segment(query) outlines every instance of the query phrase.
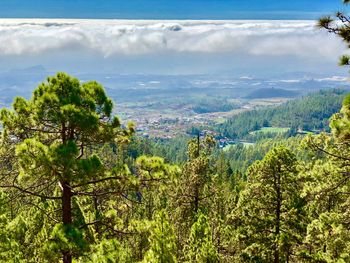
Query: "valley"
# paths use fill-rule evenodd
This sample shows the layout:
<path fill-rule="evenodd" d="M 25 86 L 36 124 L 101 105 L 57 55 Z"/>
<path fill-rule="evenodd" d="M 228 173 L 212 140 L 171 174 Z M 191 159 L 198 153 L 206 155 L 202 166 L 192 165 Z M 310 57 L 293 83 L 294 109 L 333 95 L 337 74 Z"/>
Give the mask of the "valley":
<path fill-rule="evenodd" d="M 278 75 L 254 76 L 244 76 L 224 74 L 218 75 L 127 75 L 108 73 L 80 73 L 75 74 L 83 81 L 95 79 L 105 86 L 108 94 L 113 100 L 115 104 L 115 114 L 121 117 L 124 124 L 132 120 L 136 125 L 138 134 L 147 138 L 162 139 L 169 139 L 187 134 L 194 127 L 201 127 L 201 129 L 214 131 L 213 127 L 223 123 L 234 116 L 243 112 L 262 109 L 266 107 L 276 106 L 288 101 L 322 89 L 328 89 L 337 88 L 348 89 L 347 77 L 325 75 L 302 72 L 291 72 Z M 28 99 L 31 95 L 31 88 L 39 83 L 43 78 L 53 73 L 41 65 L 28 68 L 16 69 L 5 72 L 0 72 L 0 105 L 8 107 L 15 96 L 22 96 Z"/>

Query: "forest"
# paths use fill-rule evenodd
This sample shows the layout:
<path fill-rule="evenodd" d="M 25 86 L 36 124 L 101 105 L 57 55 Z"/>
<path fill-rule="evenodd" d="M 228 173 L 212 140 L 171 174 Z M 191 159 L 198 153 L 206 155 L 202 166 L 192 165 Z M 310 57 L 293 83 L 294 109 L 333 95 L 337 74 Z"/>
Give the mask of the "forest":
<path fill-rule="evenodd" d="M 0 164 L 0 262 L 46 262 L 81 263 L 142 262 L 159 263 L 192 262 L 212 263 L 221 262 L 312 262 L 317 263 L 350 262 L 350 95 L 341 90 L 322 91 L 313 95 L 294 100 L 275 108 L 247 112 L 223 124 L 222 131 L 233 138 L 242 137 L 261 127 L 278 126 L 317 132 L 283 135 L 259 139 L 253 148 L 238 144 L 225 151 L 219 148 L 216 139 L 211 135 L 177 138 L 171 142 L 153 142 L 136 136 L 136 126 L 131 122 L 126 125 L 114 114 L 117 109 L 101 84 L 95 81 L 82 81 L 65 73 L 50 76 L 35 88 L 30 99 L 15 97 L 11 108 L 3 108 L 0 112 L 1 133 Z M 338 35 L 349 43 L 350 19 L 340 12 L 334 17 L 325 17 L 319 21 L 319 26 Z M 350 57 L 341 57 L 341 65 L 350 65 Z"/>
<path fill-rule="evenodd" d="M 344 90 L 338 89 L 332 90 L 323 90 L 304 97 L 289 101 L 286 103 L 278 106 L 262 109 L 244 112 L 245 113 L 233 117 L 221 125 L 218 130 L 230 138 L 245 138 L 250 132 L 258 130 L 263 127 L 290 127 L 294 132 L 298 130 L 307 131 L 324 130 L 329 132 L 329 118 L 340 109 L 342 101 L 346 93 Z"/>
<path fill-rule="evenodd" d="M 217 150 L 215 138 L 208 136 L 191 139 L 187 144 L 186 161 L 178 165 L 166 162 L 163 158 L 139 154 L 147 148 L 141 143 L 135 143 L 134 127 L 132 123 L 124 128 L 118 118 L 111 115 L 113 105 L 101 85 L 94 81 L 81 84 L 78 80 L 64 73 L 59 73 L 55 76 L 50 77 L 36 88 L 31 99 L 16 98 L 12 110 L 2 109 L 0 117 L 3 125 L 1 155 L 1 243 L 0 258 L 2 262 L 72 262 L 348 262 L 350 258 L 350 244 L 347 218 L 350 181 L 349 172 L 350 94 L 345 97 L 340 112 L 333 115 L 330 121 L 331 133 L 283 138 L 262 142 L 255 148 L 257 152 L 233 149 L 226 153 L 214 154 Z M 232 159 L 244 161 L 262 159 L 250 164 L 229 164 Z M 234 171 L 231 167 L 247 167 Z M 240 157 L 232 156 L 241 152 Z"/>

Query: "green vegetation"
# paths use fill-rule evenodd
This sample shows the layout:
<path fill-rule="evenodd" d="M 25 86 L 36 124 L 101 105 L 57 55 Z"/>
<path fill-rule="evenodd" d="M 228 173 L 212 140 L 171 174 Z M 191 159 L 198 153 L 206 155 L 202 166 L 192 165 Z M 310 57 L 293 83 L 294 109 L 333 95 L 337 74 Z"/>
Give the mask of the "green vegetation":
<path fill-rule="evenodd" d="M 134 130 L 132 123 L 126 128 L 121 127 L 119 119 L 111 115 L 112 104 L 101 85 L 95 82 L 82 83 L 66 74 L 59 73 L 38 86 L 30 100 L 16 98 L 12 110 L 4 109 L 0 114 L 3 127 L 0 152 L 0 200 L 1 204 L 0 257 L 1 262 L 249 262 L 333 262 L 339 259 L 347 263 L 349 247 L 347 216 L 350 181 L 348 175 L 348 151 L 350 108 L 350 94 L 344 99 L 342 110 L 331 118 L 331 133 L 286 138 L 281 135 L 287 128 L 266 128 L 257 133 L 275 133 L 275 138 L 261 140 L 249 147 L 239 143 L 224 151 L 218 148 L 216 140 L 211 136 L 192 138 L 184 137 L 169 141 L 153 141 L 132 135 Z"/>
<path fill-rule="evenodd" d="M 243 138 L 250 133 L 258 130 L 264 127 L 290 127 L 293 133 L 299 129 L 305 131 L 324 130 L 328 131 L 328 120 L 335 112 L 339 111 L 343 99 L 345 95 L 345 91 L 341 90 L 328 90 L 326 91 L 321 91 L 314 94 L 290 101 L 286 103 L 276 107 L 245 112 L 231 118 L 219 127 L 219 131 L 229 138 Z"/>
<path fill-rule="evenodd" d="M 265 133 L 269 133 L 280 134 L 286 133 L 291 129 L 289 128 L 273 127 L 262 127 L 261 129 L 251 132 L 251 134 Z"/>
<path fill-rule="evenodd" d="M 275 262 L 321 263 L 350 262 L 350 228 L 349 223 L 350 203 L 350 95 L 338 90 L 323 91 L 271 109 L 241 114 L 221 127 L 225 132 L 236 132 L 235 137 L 248 135 L 257 136 L 261 134 L 275 137 L 267 139 L 262 137 L 253 145 L 247 148 L 241 142 L 223 151 L 213 136 L 180 137 L 170 141 L 153 141 L 135 136 L 133 123 L 124 127 L 118 118 L 112 115 L 113 104 L 100 84 L 94 81 L 84 83 L 64 73 L 59 73 L 38 85 L 30 99 L 16 98 L 11 109 L 1 109 L 0 120 L 3 128 L 0 143 L 0 262 L 51 262 L 76 263 L 85 262 L 103 263 L 116 262 L 150 262 L 159 263 L 192 262 L 212 263 L 221 262 Z M 350 18 L 337 14 L 344 26 L 333 28 L 331 18 L 321 19 L 320 25 L 341 36 L 349 43 Z M 297 128 L 306 130 L 325 129 L 331 132 L 292 136 L 291 131 Z M 328 130 L 324 126 L 331 113 Z M 244 125 L 238 132 L 239 124 Z M 345 57 L 341 60 L 348 63 Z"/>
<path fill-rule="evenodd" d="M 248 171 L 247 176 L 247 186 L 241 191 L 236 209 L 233 214 L 233 220 L 236 230 L 235 237 L 239 250 L 237 257 L 247 262 L 290 262 L 293 256 L 293 251 L 298 251 L 298 242 L 302 240 L 303 231 L 305 231 L 303 223 L 303 205 L 304 201 L 299 194 L 302 186 L 298 180 L 297 160 L 295 156 L 291 151 L 284 147 L 278 147 L 271 150 L 264 158 L 264 159 L 253 164 Z"/>
<path fill-rule="evenodd" d="M 196 113 L 203 114 L 201 113 L 221 112 L 227 112 L 237 108 L 237 104 L 233 102 L 229 102 L 227 99 L 211 97 L 207 97 L 209 98 L 204 98 L 199 101 L 194 103 L 192 110 Z"/>
<path fill-rule="evenodd" d="M 303 139 L 303 136 L 295 136 L 297 137 L 284 138 L 278 137 L 267 139 L 261 140 L 254 144 L 246 144 L 240 143 L 236 145 L 230 145 L 225 151 L 225 157 L 228 161 L 232 170 L 239 172 L 244 174 L 247 170 L 255 161 L 260 160 L 271 150 L 275 147 L 281 146 L 282 145 L 287 147 L 293 151 L 300 159 L 305 160 L 307 159 L 306 152 L 302 149 L 300 149 L 300 145 Z"/>
<path fill-rule="evenodd" d="M 246 98 L 251 99 L 271 98 L 290 98 L 295 97 L 299 94 L 297 92 L 288 90 L 272 88 L 262 88 L 264 89 L 259 89 L 255 90 L 246 96 Z"/>

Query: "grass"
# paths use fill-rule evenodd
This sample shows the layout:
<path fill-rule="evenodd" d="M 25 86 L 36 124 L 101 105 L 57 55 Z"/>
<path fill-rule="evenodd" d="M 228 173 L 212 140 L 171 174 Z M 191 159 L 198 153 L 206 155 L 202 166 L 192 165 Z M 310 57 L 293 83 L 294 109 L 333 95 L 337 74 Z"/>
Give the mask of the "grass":
<path fill-rule="evenodd" d="M 221 124 L 225 123 L 226 119 L 227 118 L 221 117 L 219 117 L 215 120 L 217 124 Z"/>
<path fill-rule="evenodd" d="M 229 145 L 228 145 L 221 149 L 225 152 L 228 151 L 232 148 L 230 147 L 233 147 L 236 145 L 231 144 Z"/>
<path fill-rule="evenodd" d="M 243 142 L 238 142 L 238 144 L 243 144 L 243 146 L 247 148 L 255 145 L 255 143 Z M 230 150 L 232 147 L 236 147 L 237 144 L 231 144 L 226 146 L 223 148 L 223 152 L 224 150 L 225 152 Z"/>
<path fill-rule="evenodd" d="M 280 134 L 288 132 L 291 129 L 289 128 L 273 127 L 264 127 L 259 130 L 251 132 L 251 134 L 264 133 L 271 133 Z"/>

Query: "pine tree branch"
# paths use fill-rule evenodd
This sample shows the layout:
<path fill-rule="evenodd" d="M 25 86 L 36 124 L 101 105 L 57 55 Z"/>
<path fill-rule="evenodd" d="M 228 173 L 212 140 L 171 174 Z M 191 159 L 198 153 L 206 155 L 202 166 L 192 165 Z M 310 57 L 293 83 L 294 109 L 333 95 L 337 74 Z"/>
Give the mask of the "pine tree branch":
<path fill-rule="evenodd" d="M 123 177 L 115 176 L 111 177 L 108 177 L 100 179 L 95 180 L 80 184 L 72 186 L 70 187 L 73 189 L 80 187 L 86 186 L 88 185 L 95 184 L 111 180 L 120 180 L 124 179 Z"/>
<path fill-rule="evenodd" d="M 320 147 L 316 144 L 312 142 L 311 143 L 310 141 L 311 147 L 315 148 L 315 149 L 320 151 L 326 154 L 327 155 L 332 156 L 332 157 L 341 159 L 346 161 L 350 161 L 350 158 L 345 157 L 334 154 Z"/>
<path fill-rule="evenodd" d="M 119 191 L 108 191 L 104 192 L 99 192 L 101 193 L 95 192 L 73 192 L 72 194 L 76 196 L 89 196 L 96 197 L 108 195 L 113 194 L 121 195 L 121 192 Z"/>
<path fill-rule="evenodd" d="M 29 191 L 30 190 L 24 189 L 16 185 L 0 185 L 0 188 L 13 188 L 18 190 L 29 195 L 30 195 L 46 199 L 56 200 L 61 199 L 61 197 L 49 196 L 44 195 Z"/>

